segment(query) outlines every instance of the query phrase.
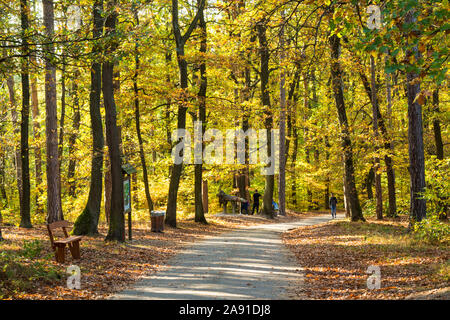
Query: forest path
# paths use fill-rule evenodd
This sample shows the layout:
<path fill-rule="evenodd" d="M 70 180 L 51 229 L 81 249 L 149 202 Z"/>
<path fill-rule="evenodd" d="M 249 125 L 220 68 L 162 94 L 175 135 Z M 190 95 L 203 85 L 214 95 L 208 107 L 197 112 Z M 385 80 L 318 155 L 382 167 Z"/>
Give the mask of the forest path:
<path fill-rule="evenodd" d="M 180 299 L 187 300 L 196 299 L 200 300 L 215 299 L 288 299 L 287 290 L 290 286 L 299 284 L 303 277 L 302 270 L 297 263 L 295 256 L 282 243 L 281 234 L 289 229 L 323 223 L 331 220 L 331 215 L 322 215 L 315 217 L 305 218 L 295 222 L 268 224 L 247 227 L 237 230 L 206 238 L 191 245 L 168 261 L 168 267 L 137 282 L 134 287 L 121 292 L 111 297 L 113 299 Z M 342 218 L 343 214 L 337 217 Z"/>

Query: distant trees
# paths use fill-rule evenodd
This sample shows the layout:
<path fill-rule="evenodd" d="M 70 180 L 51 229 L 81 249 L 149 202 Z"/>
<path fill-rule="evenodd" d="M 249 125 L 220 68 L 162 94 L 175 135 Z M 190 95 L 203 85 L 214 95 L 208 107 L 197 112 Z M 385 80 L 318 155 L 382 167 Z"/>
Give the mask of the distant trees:
<path fill-rule="evenodd" d="M 103 203 L 109 229 L 107 240 L 124 241 L 122 162 L 130 162 L 140 173 L 133 178 L 133 203 L 145 204 L 148 209 L 166 209 L 166 224 L 177 227 L 177 211 L 193 215 L 196 222 L 206 223 L 202 199 L 202 182 L 207 178 L 211 196 L 220 187 L 249 200 L 249 190 L 264 190 L 262 213 L 273 218 L 272 202 L 277 197 L 281 214 L 287 209 L 302 210 L 327 209 L 330 191 L 335 193 L 354 221 L 360 220 L 373 211 L 380 218 L 409 210 L 413 222 L 448 210 L 449 203 L 440 190 L 444 188 L 441 171 L 446 168 L 448 122 L 444 116 L 447 99 L 448 49 L 444 40 L 448 13 L 445 3 L 427 1 L 386 3 L 382 6 L 384 23 L 379 30 L 368 30 L 363 3 L 267 1 L 257 3 L 243 0 L 207 5 L 206 0 L 153 3 L 136 1 L 90 0 L 81 9 L 65 0 L 57 4 L 51 0 L 44 0 L 42 10 L 36 9 L 36 0 L 13 0 L 10 5 L 0 5 L 4 13 L 0 18 L 0 75 L 4 80 L 0 85 L 0 197 L 4 218 L 9 221 L 13 211 L 21 227 L 31 227 L 31 221 L 55 221 L 76 216 L 74 234 L 97 234 Z M 202 135 L 207 128 L 254 130 L 267 134 L 267 157 L 280 166 L 279 174 L 259 175 L 264 165 L 251 163 L 250 139 L 245 139 L 245 165 L 230 165 L 173 163 L 170 150 L 182 140 L 172 141 L 172 129 L 192 131 L 196 120 L 202 123 Z M 45 92 L 45 136 L 43 135 L 44 115 L 40 109 L 39 92 Z M 70 27 L 75 12 L 83 22 L 74 30 Z M 271 131 L 279 126 L 281 139 L 273 142 Z M 273 148 L 279 141 L 280 149 L 278 156 Z M 207 144 L 202 141 L 201 152 L 206 150 Z M 44 25 L 39 26 L 42 12 Z"/>

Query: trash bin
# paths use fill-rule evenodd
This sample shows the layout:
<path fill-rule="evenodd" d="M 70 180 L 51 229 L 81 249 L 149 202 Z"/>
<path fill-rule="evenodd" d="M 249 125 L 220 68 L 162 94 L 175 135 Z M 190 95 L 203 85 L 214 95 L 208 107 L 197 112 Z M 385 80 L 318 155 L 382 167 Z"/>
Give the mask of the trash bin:
<path fill-rule="evenodd" d="M 164 228 L 164 223 L 165 211 L 152 211 L 151 214 L 151 232 L 163 232 Z"/>

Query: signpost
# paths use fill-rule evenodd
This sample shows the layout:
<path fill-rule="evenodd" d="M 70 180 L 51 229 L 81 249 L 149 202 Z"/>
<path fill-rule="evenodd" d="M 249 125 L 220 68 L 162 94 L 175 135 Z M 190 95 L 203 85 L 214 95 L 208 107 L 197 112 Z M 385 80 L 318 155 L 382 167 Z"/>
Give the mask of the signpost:
<path fill-rule="evenodd" d="M 131 180 L 130 178 L 131 174 L 135 173 L 138 171 L 130 164 L 124 164 L 123 166 L 122 164 L 122 169 L 125 176 L 124 177 L 123 181 L 124 199 L 124 213 L 128 213 L 128 233 L 129 239 L 131 242 L 132 238 L 132 224 L 131 211 L 132 213 L 131 204 Z"/>

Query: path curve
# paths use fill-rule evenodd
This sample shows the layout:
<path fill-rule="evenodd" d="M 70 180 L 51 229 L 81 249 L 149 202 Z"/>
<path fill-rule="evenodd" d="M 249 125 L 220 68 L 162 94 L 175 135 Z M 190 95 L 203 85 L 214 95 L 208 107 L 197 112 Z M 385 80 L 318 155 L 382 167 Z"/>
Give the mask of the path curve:
<path fill-rule="evenodd" d="M 288 299 L 287 290 L 291 285 L 300 285 L 304 274 L 295 257 L 282 243 L 281 234 L 288 230 L 302 226 L 319 224 L 331 220 L 331 216 L 325 215 L 315 217 L 307 218 L 295 222 L 258 225 L 224 233 L 218 236 L 208 237 L 189 246 L 167 262 L 168 267 L 150 276 L 142 278 L 134 286 L 111 297 L 113 299 L 160 299 L 177 300 L 236 299 L 240 300 L 253 299 Z"/>

